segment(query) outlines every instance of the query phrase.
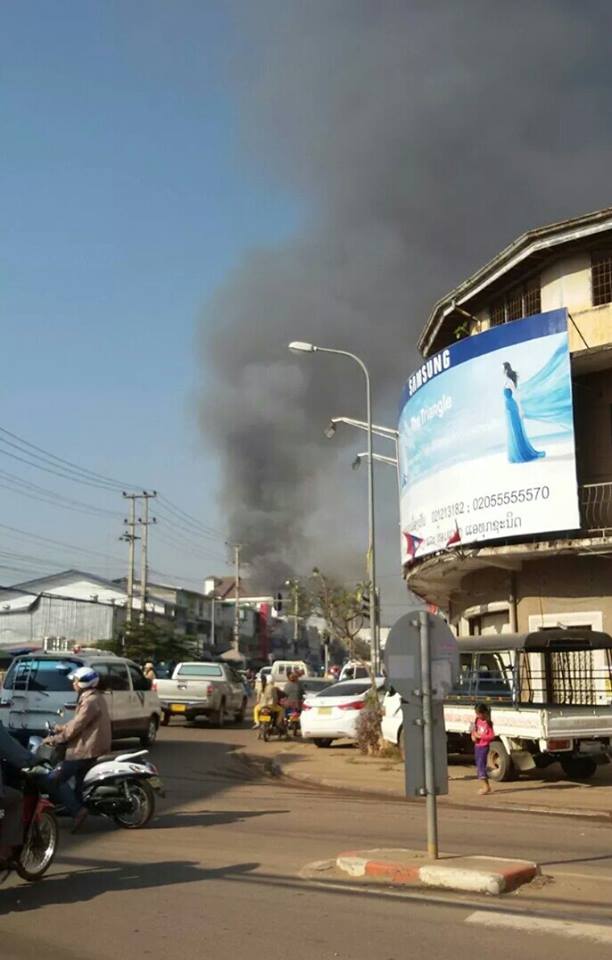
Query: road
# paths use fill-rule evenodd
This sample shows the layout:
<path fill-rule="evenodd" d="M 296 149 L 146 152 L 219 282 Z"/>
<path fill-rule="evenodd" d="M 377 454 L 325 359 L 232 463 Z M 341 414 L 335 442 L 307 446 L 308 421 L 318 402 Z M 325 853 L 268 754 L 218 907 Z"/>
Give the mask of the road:
<path fill-rule="evenodd" d="M 398 960 L 418 944 L 418 954 L 448 960 L 476 955 L 512 960 L 518 955 L 565 960 L 575 956 L 576 942 L 554 934 L 504 929 L 503 913 L 507 908 L 528 914 L 534 904 L 527 894 L 475 905 L 455 898 L 397 896 L 383 889 L 368 891 L 335 886 L 317 886 L 299 877 L 304 865 L 356 847 L 423 846 L 423 812 L 418 806 L 290 786 L 257 773 L 240 759 L 241 748 L 255 737 L 248 729 L 171 726 L 163 730 L 153 753 L 167 784 L 168 795 L 155 822 L 144 831 L 121 831 L 98 820 L 88 822 L 82 834 L 73 837 L 63 828 L 61 853 L 49 875 L 38 885 L 17 884 L 12 878 L 0 891 L 2 960 L 93 960 L 129 956 L 166 960 L 182 957 L 218 960 L 259 955 L 268 960 L 333 960 Z M 441 847 L 447 851 L 525 857 L 548 863 L 565 862 L 567 871 L 594 873 L 602 892 L 598 899 L 584 906 L 583 920 L 606 911 L 612 892 L 612 836 L 609 825 L 524 814 L 489 814 L 484 811 L 445 810 L 441 825 Z M 588 944 L 590 960 L 610 956 L 610 944 Z M 537 908 L 543 910 L 554 898 L 546 889 L 538 894 Z"/>

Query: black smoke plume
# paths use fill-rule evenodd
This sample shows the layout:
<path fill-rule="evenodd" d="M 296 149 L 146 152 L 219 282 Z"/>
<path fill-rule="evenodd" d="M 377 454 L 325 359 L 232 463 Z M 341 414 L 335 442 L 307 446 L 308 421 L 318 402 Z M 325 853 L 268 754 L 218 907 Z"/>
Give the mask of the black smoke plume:
<path fill-rule="evenodd" d="M 290 339 L 308 340 L 358 353 L 370 367 L 375 390 L 375 420 L 394 424 L 402 382 L 416 362 L 415 340 L 436 300 L 525 229 L 610 204 L 610 50 L 612 15 L 608 3 L 537 0 L 528 3 L 379 0 L 259 0 L 231 5 L 236 41 L 227 62 L 242 121 L 242 150 L 259 172 L 296 196 L 305 213 L 296 236 L 276 249 L 252 250 L 206 307 L 204 354 L 206 370 L 202 422 L 222 461 L 222 503 L 233 537 L 245 544 L 245 555 L 269 578 L 279 580 L 289 568 L 307 570 L 313 564 L 361 576 L 365 559 L 365 478 L 348 471 L 351 456 L 341 443 L 362 444 L 348 429 L 332 445 L 321 433 L 330 415 L 364 416 L 363 389 L 359 371 L 344 360 L 317 355 L 295 360 L 286 351 Z M 393 471 L 379 470 L 379 563 L 383 576 L 400 575 Z"/>

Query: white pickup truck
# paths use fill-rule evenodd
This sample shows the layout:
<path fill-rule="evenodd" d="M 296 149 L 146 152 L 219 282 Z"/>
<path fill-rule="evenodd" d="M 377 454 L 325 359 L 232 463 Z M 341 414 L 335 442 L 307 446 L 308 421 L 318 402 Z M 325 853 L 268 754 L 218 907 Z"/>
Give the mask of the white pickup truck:
<path fill-rule="evenodd" d="M 460 676 L 457 685 L 444 704 L 444 718 L 449 752 L 471 753 L 473 749 L 470 736 L 475 704 L 482 702 L 489 707 L 496 738 L 490 745 L 488 759 L 489 778 L 508 781 L 524 771 L 558 762 L 569 779 L 583 780 L 593 776 L 599 764 L 610 762 L 612 755 L 612 636 L 575 627 L 522 634 L 504 634 L 459 638 Z M 401 696 L 392 689 L 387 692 L 383 705 L 382 734 L 386 740 L 401 746 L 403 719 Z"/>
<path fill-rule="evenodd" d="M 153 682 L 153 687 L 157 692 L 162 708 L 162 725 L 168 725 L 171 716 L 181 716 L 188 720 L 193 720 L 197 717 L 204 716 L 219 727 L 229 718 L 241 723 L 244 719 L 248 702 L 247 692 L 241 677 L 232 667 L 224 663 L 210 662 L 184 662 L 177 665 L 171 679 L 159 679 Z"/>

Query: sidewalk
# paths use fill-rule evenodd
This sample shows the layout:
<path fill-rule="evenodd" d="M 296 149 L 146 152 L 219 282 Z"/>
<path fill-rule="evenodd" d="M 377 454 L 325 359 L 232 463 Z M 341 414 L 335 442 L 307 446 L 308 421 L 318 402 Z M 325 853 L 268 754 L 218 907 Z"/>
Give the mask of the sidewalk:
<path fill-rule="evenodd" d="M 502 783 L 492 783 L 492 793 L 485 797 L 479 796 L 474 767 L 470 762 L 451 758 L 449 765 L 449 795 L 440 798 L 439 802 L 462 806 L 475 806 L 496 809 L 537 812 L 612 820 L 612 765 L 600 766 L 590 781 L 581 783 L 567 780 L 558 765 L 524 774 L 519 780 Z M 276 742 L 263 743 L 254 737 L 246 752 L 250 755 L 267 759 L 276 773 L 300 782 L 353 792 L 360 792 L 401 798 L 405 797 L 403 761 L 363 756 L 349 741 L 337 741 L 328 749 L 319 749 L 308 741 Z"/>

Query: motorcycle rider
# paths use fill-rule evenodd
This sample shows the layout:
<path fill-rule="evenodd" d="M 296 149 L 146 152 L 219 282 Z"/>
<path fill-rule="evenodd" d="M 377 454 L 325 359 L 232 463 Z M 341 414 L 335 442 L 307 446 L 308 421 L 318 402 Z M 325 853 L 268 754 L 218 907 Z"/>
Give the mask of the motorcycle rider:
<path fill-rule="evenodd" d="M 21 792 L 7 785 L 4 781 L 2 767 L 5 764 L 18 770 L 22 770 L 35 765 L 35 759 L 18 741 L 11 736 L 0 720 L 0 808 L 4 815 L 0 822 L 0 862 L 8 860 L 12 854 L 13 848 L 21 845 L 23 841 L 23 798 Z"/>
<path fill-rule="evenodd" d="M 279 692 L 271 678 L 267 678 L 267 680 L 262 677 L 262 681 L 264 685 L 259 696 L 258 702 L 254 710 L 254 727 L 257 728 L 260 722 L 260 713 L 263 708 L 267 709 L 272 715 L 274 724 L 278 725 L 284 709 L 279 704 Z"/>
<path fill-rule="evenodd" d="M 111 724 L 105 697 L 98 687 L 100 678 L 95 670 L 87 666 L 82 666 L 69 675 L 78 698 L 74 718 L 66 724 L 56 726 L 53 734 L 44 741 L 54 746 L 66 744 L 66 758 L 49 774 L 48 781 L 50 794 L 53 800 L 62 804 L 74 819 L 73 832 L 79 829 L 86 817 L 88 812 L 82 801 L 82 786 L 85 775 L 98 757 L 109 752 L 111 745 Z M 75 777 L 75 790 L 66 782 Z"/>
<path fill-rule="evenodd" d="M 297 672 L 289 672 L 287 680 L 284 689 L 285 698 L 283 702 L 286 715 L 295 710 L 301 713 L 302 704 L 304 696 L 304 689 Z"/>

